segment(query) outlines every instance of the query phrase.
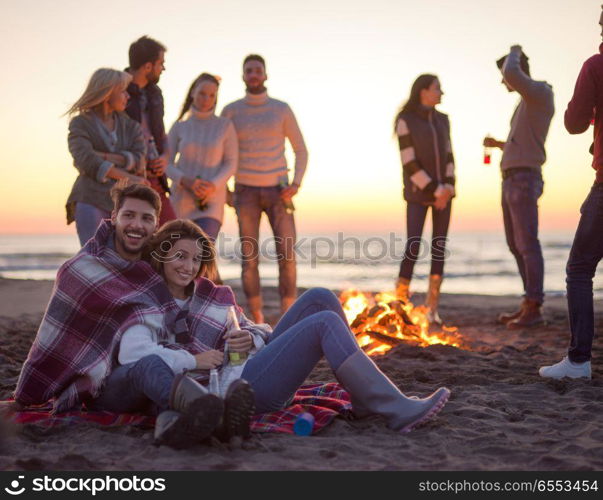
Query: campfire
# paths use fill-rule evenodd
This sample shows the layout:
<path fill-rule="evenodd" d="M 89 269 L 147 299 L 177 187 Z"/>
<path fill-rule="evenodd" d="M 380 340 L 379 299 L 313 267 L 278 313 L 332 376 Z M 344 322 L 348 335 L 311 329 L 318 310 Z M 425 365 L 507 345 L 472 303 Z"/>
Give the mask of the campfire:
<path fill-rule="evenodd" d="M 457 347 L 462 347 L 462 342 L 457 328 L 445 326 L 437 327 L 431 326 L 427 318 L 427 309 L 423 306 L 414 306 L 411 302 L 405 303 L 391 293 L 378 293 L 373 296 L 355 289 L 350 289 L 345 291 L 339 296 L 349 324 L 361 348 L 369 355 L 376 355 L 385 353 L 393 347 L 402 343 L 412 343 L 423 347 L 435 344 L 451 345 Z"/>

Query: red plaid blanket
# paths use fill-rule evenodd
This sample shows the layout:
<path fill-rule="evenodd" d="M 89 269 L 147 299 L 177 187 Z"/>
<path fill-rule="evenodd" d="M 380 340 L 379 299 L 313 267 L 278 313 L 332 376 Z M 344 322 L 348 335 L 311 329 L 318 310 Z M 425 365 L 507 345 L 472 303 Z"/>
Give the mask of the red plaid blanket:
<path fill-rule="evenodd" d="M 304 412 L 311 413 L 315 419 L 313 434 L 317 433 L 330 423 L 337 415 L 346 416 L 351 413 L 351 406 L 349 394 L 339 385 L 335 383 L 302 386 L 296 393 L 291 406 L 282 410 L 255 416 L 252 423 L 252 432 L 277 432 L 293 434 L 293 425 L 298 415 Z M 46 428 L 89 422 L 104 426 L 136 425 L 150 428 L 154 427 L 154 417 L 137 414 L 118 414 L 100 411 L 72 411 L 53 415 L 51 405 L 46 405 L 35 409 L 14 413 L 13 422 L 20 424 L 32 424 Z"/>
<path fill-rule="evenodd" d="M 124 260 L 111 247 L 108 240 L 113 238 L 114 231 L 108 219 L 100 225 L 95 235 L 78 254 L 64 263 L 58 271 L 52 295 L 32 346 L 22 369 L 15 392 L 15 399 L 25 406 L 44 404 L 55 397 L 54 411 L 65 411 L 73 408 L 77 403 L 97 394 L 104 380 L 112 368 L 113 356 L 123 332 L 132 325 L 142 321 L 153 322 L 161 329 L 165 321 L 174 323 L 180 308 L 173 302 L 161 277 L 145 262 L 132 262 Z"/>

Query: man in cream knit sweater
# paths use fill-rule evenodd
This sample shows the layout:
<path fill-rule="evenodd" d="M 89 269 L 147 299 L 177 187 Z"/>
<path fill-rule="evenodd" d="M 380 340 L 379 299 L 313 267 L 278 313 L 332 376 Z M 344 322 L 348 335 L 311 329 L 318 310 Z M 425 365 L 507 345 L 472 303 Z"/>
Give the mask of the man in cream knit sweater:
<path fill-rule="evenodd" d="M 302 134 L 292 111 L 287 103 L 268 97 L 264 84 L 267 78 L 264 59 L 258 55 L 248 55 L 243 62 L 243 80 L 246 85 L 246 97 L 226 106 L 221 114 L 233 120 L 239 143 L 239 159 L 235 179 L 235 206 L 238 218 L 242 256 L 242 282 L 250 311 L 255 322 L 263 322 L 262 303 L 259 273 L 259 228 L 262 212 L 266 213 L 274 234 L 279 268 L 279 291 L 281 299 L 281 312 L 285 312 L 296 299 L 296 266 L 294 250 L 296 235 L 293 212 L 285 206 L 298 191 L 306 168 L 308 155 Z M 295 154 L 295 166 L 293 180 L 289 185 L 287 162 L 285 156 L 285 138 L 289 140 Z"/>

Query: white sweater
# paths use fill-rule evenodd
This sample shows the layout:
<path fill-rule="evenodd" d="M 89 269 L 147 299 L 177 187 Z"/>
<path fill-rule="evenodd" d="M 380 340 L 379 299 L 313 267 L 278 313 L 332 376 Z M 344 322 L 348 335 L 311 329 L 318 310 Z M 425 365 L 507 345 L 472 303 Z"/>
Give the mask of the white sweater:
<path fill-rule="evenodd" d="M 213 111 L 203 113 L 191 108 L 190 114 L 185 120 L 174 123 L 168 135 L 169 159 L 167 174 L 173 182 L 172 187 L 171 202 L 179 218 L 195 219 L 209 216 L 222 222 L 226 197 L 226 183 L 236 170 L 238 155 L 238 147 L 236 131 L 230 119 L 216 116 Z M 183 176 L 196 177 L 213 182 L 216 187 L 215 193 L 207 199 L 208 207 L 204 212 L 197 209 L 193 193 L 182 186 L 180 182 Z"/>
<path fill-rule="evenodd" d="M 175 350 L 164 347 L 158 343 L 157 331 L 146 326 L 138 324 L 131 327 L 123 333 L 120 342 L 118 358 L 118 362 L 122 365 L 135 362 L 144 357 L 155 354 L 159 356 L 172 370 L 176 374 L 182 373 L 186 369 L 191 370 L 196 368 L 196 359 L 192 354 L 185 350 Z M 187 306 L 188 300 L 183 300 L 175 299 L 177 303 L 181 308 Z M 167 342 L 172 344 L 176 343 L 175 336 L 170 333 L 168 337 Z"/>
<path fill-rule="evenodd" d="M 190 353 L 183 349 L 170 349 L 158 344 L 157 330 L 141 324 L 131 327 L 123 333 L 120 342 L 118 357 L 118 362 L 122 365 L 135 362 L 149 355 L 158 355 L 172 370 L 176 375 L 186 370 L 194 370 L 196 366 L 196 358 Z M 248 354 L 247 360 L 240 365 L 229 364 L 225 353 L 225 364 L 220 367 L 219 374 L 220 396 L 225 397 L 229 385 L 235 380 L 240 378 L 246 363 L 260 350 L 265 346 L 265 341 L 258 335 L 252 335 L 253 345 Z M 188 308 L 190 298 L 184 300 L 173 298 L 180 308 Z M 166 341 L 172 344 L 176 344 L 175 336 L 170 333 Z"/>
<path fill-rule="evenodd" d="M 295 167 L 293 183 L 300 185 L 307 165 L 308 154 L 303 137 L 291 108 L 287 103 L 268 97 L 267 93 L 255 95 L 247 93 L 245 97 L 226 106 L 222 112 L 222 116 L 230 118 L 233 122 L 237 133 L 239 144 L 239 162 L 235 177 L 236 182 L 244 185 L 266 187 L 278 185 L 280 178 L 287 175 L 288 170 L 285 155 L 285 138 L 289 139 L 295 154 Z"/>

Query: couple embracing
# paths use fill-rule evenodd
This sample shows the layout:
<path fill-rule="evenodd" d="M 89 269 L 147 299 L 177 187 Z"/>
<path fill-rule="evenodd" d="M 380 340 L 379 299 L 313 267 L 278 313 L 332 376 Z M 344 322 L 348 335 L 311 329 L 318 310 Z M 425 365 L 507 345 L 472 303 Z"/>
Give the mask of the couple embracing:
<path fill-rule="evenodd" d="M 325 289 L 313 288 L 301 296 L 273 329 L 265 324 L 255 324 L 246 318 L 229 287 L 216 285 L 211 280 L 217 271 L 214 244 L 198 226 L 187 220 L 174 220 L 157 229 L 161 203 L 156 191 L 140 183 L 125 187 L 113 187 L 114 208 L 110 220 L 102 220 L 93 238 L 59 269 L 51 299 L 14 391 L 16 403 L 24 407 L 53 401 L 55 412 L 66 411 L 84 403 L 87 408 L 117 412 L 140 412 L 157 416 L 155 435 L 157 442 L 181 448 L 201 441 L 213 433 L 223 439 L 248 436 L 251 416 L 284 408 L 318 362 L 324 355 L 339 381 L 350 394 L 355 415 L 381 414 L 393 430 L 407 432 L 435 416 L 447 401 L 450 391 L 443 387 L 424 399 L 405 396 L 357 346 L 336 295 Z M 211 394 L 192 374 L 220 367 L 221 393 Z M 224 366 L 224 350 L 248 355 L 244 364 Z M 240 326 L 232 328 L 229 319 L 233 307 Z"/>

